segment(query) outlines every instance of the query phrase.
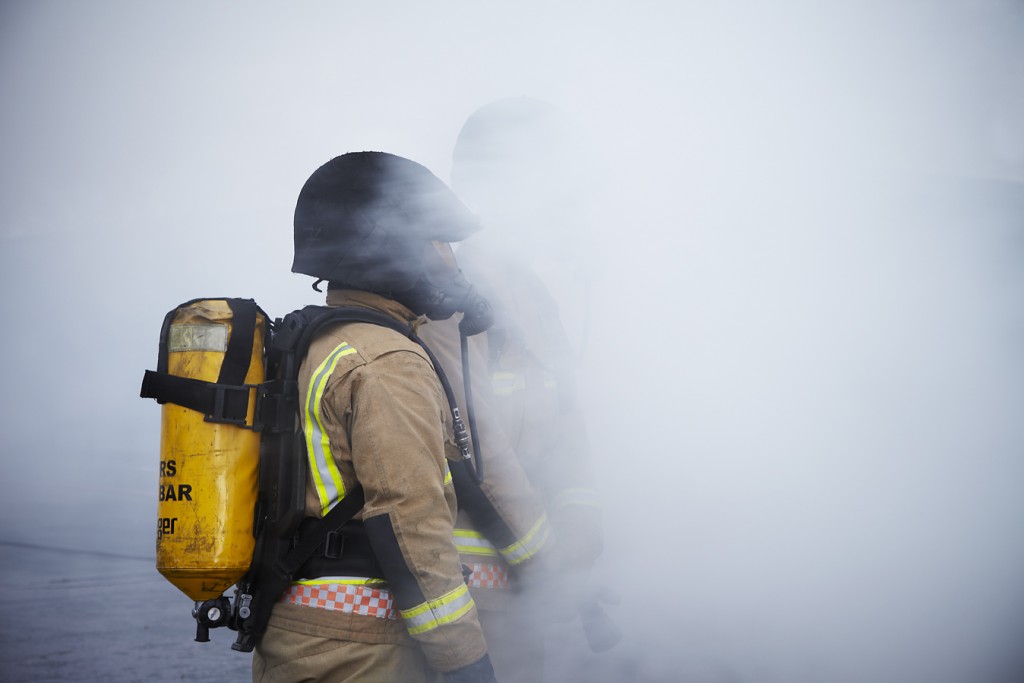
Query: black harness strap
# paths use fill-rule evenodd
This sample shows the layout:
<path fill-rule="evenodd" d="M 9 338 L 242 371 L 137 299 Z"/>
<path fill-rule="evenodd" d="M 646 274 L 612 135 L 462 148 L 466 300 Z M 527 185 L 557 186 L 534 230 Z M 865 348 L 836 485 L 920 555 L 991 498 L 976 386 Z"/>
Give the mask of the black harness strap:
<path fill-rule="evenodd" d="M 230 626 L 239 632 L 233 649 L 250 653 L 265 629 L 273 607 L 300 570 L 309 569 L 318 549 L 325 560 L 345 560 L 343 527 L 365 506 L 363 487 L 355 486 L 321 519 L 303 521 L 305 468 L 301 434 L 296 432 L 297 370 L 314 337 L 330 324 L 360 322 L 391 328 L 419 345 L 430 360 L 442 386 L 452 414 L 455 437 L 463 459 L 452 468 L 457 487 L 472 491 L 458 496 L 476 502 L 471 507 L 490 508 L 473 471 L 470 441 L 451 387 L 437 358 L 410 326 L 380 312 L 358 307 L 308 306 L 272 324 L 267 347 L 267 379 L 259 388 L 255 428 L 261 429 L 260 499 L 255 513 L 256 547 L 250 569 L 237 585 Z M 257 308 L 251 300 L 225 299 L 232 308 L 233 324 L 217 384 L 169 375 L 167 362 L 169 329 L 176 310 L 164 319 L 157 370 L 145 373 L 141 395 L 161 402 L 172 402 L 204 413 L 209 421 L 234 421 L 244 425 L 252 388 L 243 384 L 251 358 Z M 486 528 L 503 540 L 512 535 L 497 516 L 477 513 Z M 350 553 L 361 555 L 360 542 L 350 546 Z M 282 475 L 289 481 L 282 485 Z"/>
<path fill-rule="evenodd" d="M 206 416 L 207 421 L 244 425 L 248 410 L 251 388 L 243 383 L 251 362 L 258 307 L 252 299 L 224 298 L 232 312 L 232 329 L 216 383 L 173 375 L 168 373 L 168 341 L 171 324 L 181 308 L 206 299 L 197 299 L 184 303 L 166 315 L 163 322 L 159 343 L 157 371 L 145 371 L 140 394 L 141 398 L 154 398 L 159 404 L 170 403 L 200 412 Z"/>
<path fill-rule="evenodd" d="M 314 336 L 327 325 L 342 322 L 365 322 L 393 329 L 417 344 L 423 349 L 431 363 L 440 381 L 452 414 L 456 441 L 464 460 L 473 461 L 470 449 L 470 438 L 466 430 L 449 381 L 438 359 L 428 346 L 413 330 L 411 326 L 400 322 L 384 313 L 358 307 L 343 307 L 305 306 L 300 312 L 304 317 L 311 318 L 314 322 L 305 326 L 295 343 L 296 349 L 307 349 Z M 284 343 L 292 343 L 290 339 Z"/>
<path fill-rule="evenodd" d="M 256 323 L 257 306 L 253 300 L 233 298 L 225 300 L 232 312 L 232 330 L 220 371 L 217 384 L 226 385 L 243 385 L 251 363 Z"/>
<path fill-rule="evenodd" d="M 154 398 L 160 404 L 171 403 L 200 412 L 206 416 L 207 421 L 244 425 L 249 406 L 250 387 L 216 384 L 199 380 L 151 371 L 145 371 L 140 394 L 141 398 Z"/>
<path fill-rule="evenodd" d="M 360 511 L 365 503 L 365 495 L 361 486 L 356 486 L 351 490 L 323 517 L 304 529 L 300 540 L 281 561 L 281 567 L 289 576 L 293 576 L 306 561 L 310 559 L 319 548 L 325 545 L 325 541 L 330 534 L 335 534 Z"/>
<path fill-rule="evenodd" d="M 326 539 L 313 555 L 294 572 L 294 580 L 313 579 L 328 576 L 341 576 L 383 578 L 385 575 L 374 553 L 366 527 L 361 520 L 353 520 L 344 524 L 339 531 L 327 534 Z M 316 533 L 319 519 L 305 518 L 300 525 L 297 536 L 300 541 L 311 532 Z"/>

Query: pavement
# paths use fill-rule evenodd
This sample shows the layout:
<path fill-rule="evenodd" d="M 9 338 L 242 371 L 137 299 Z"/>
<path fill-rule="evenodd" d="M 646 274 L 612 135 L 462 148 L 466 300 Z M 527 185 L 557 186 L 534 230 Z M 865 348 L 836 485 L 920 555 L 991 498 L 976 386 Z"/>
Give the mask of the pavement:
<path fill-rule="evenodd" d="M 103 681 L 111 683 L 190 681 L 223 683 L 250 680 L 251 655 L 230 650 L 235 634 L 225 629 L 212 631 L 210 643 L 194 643 L 195 623 L 191 616 L 192 602 L 155 571 L 155 558 L 43 547 L 0 542 L 0 681 L 46 683 Z"/>
<path fill-rule="evenodd" d="M 230 650 L 235 633 L 227 629 L 212 629 L 209 643 L 194 643 L 195 623 L 191 616 L 192 601 L 156 572 L 154 557 L 58 548 L 17 542 L 0 542 L 0 682 L 59 683 L 63 682 L 158 683 L 177 681 L 229 683 L 250 680 L 251 655 Z M 550 649 L 568 656 L 547 658 L 546 678 L 552 682 L 650 680 L 638 675 L 630 658 L 608 654 L 599 658 L 587 656 L 581 630 L 575 627 L 552 635 Z"/>

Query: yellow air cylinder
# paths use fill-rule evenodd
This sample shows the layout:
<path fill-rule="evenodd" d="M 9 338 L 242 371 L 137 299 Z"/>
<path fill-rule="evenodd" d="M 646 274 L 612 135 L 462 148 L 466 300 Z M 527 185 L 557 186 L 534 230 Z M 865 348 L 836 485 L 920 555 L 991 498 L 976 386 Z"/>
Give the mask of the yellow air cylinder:
<path fill-rule="evenodd" d="M 217 598 L 248 570 L 254 547 L 253 522 L 256 497 L 260 434 L 239 425 L 207 422 L 202 413 L 167 402 L 162 407 L 162 419 L 157 536 L 157 570 L 195 602 Z M 232 310 L 225 300 L 203 300 L 177 308 L 166 334 L 168 374 L 217 383 L 232 329 Z M 257 312 L 251 359 L 244 384 L 257 385 L 264 380 L 263 354 L 265 318 Z M 246 424 L 252 426 L 255 409 L 255 390 L 251 390 Z"/>

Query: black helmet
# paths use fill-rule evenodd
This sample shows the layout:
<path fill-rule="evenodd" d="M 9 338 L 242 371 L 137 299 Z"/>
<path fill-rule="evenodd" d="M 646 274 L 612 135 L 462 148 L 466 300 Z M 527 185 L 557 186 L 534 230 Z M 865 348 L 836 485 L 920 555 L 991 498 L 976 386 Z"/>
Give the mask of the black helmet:
<path fill-rule="evenodd" d="M 567 182 L 566 174 L 579 171 L 573 129 L 557 107 L 544 101 L 532 98 L 518 97 L 497 100 L 479 108 L 467 119 L 459 133 L 453 152 L 452 188 L 465 200 L 479 210 L 490 210 L 490 191 L 495 190 L 503 196 L 515 196 L 517 201 L 535 201 L 535 196 L 549 190 L 565 193 Z"/>
<path fill-rule="evenodd" d="M 317 169 L 304 184 L 297 201 L 294 218 L 294 258 L 292 271 L 360 289 L 389 293 L 405 290 L 413 286 L 423 272 L 424 249 L 433 241 L 450 242 L 462 240 L 479 228 L 479 221 L 445 184 L 422 165 L 402 157 L 381 152 L 355 152 L 338 156 Z"/>
<path fill-rule="evenodd" d="M 450 257 L 450 246 L 436 244 L 459 241 L 479 229 L 479 220 L 444 183 L 422 165 L 402 157 L 380 152 L 353 152 L 334 158 L 313 172 L 299 193 L 294 216 L 294 258 L 292 271 L 329 281 L 332 286 L 377 292 L 396 299 L 417 312 L 439 320 L 450 316 L 456 311 L 471 311 L 485 306 Z"/>
<path fill-rule="evenodd" d="M 552 104 L 533 98 L 518 97 L 496 100 L 479 108 L 467 119 L 458 136 L 453 152 L 451 183 L 453 190 L 477 213 L 488 228 L 483 238 L 493 249 L 509 258 L 547 251 L 556 254 L 567 254 L 578 249 L 581 235 L 575 234 L 584 222 L 578 214 L 583 210 L 585 198 L 593 192 L 593 167 L 584 137 L 576 125 Z"/>

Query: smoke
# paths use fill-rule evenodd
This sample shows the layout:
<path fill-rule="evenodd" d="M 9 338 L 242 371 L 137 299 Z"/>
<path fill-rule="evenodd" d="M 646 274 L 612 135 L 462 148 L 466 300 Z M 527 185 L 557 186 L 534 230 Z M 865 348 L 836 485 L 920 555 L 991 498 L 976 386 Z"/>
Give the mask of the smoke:
<path fill-rule="evenodd" d="M 0 236 L 6 368 L 0 536 L 7 540 L 151 553 L 157 486 L 158 408 L 136 398 L 143 369 L 153 367 L 160 320 L 176 304 L 200 295 L 250 295 L 275 316 L 320 298 L 290 272 L 292 210 L 303 181 L 323 160 L 347 151 L 377 149 L 409 157 L 448 179 L 455 138 L 469 114 L 490 100 L 525 95 L 553 103 L 590 143 L 589 189 L 576 214 L 589 289 L 556 261 L 541 264 L 574 344 L 609 537 L 597 575 L 624 598 L 612 611 L 627 634 L 620 648 L 573 671 L 638 680 L 994 683 L 1021 678 L 1024 546 L 1015 527 L 1022 514 L 1022 236 L 1024 157 L 1024 12 L 1016 1 L 825 5 L 809 3 L 564 3 L 345 6 L 147 7 L 133 3 L 4 5 L 0 27 L 0 85 L 3 89 Z"/>
<path fill-rule="evenodd" d="M 1020 160 L 1002 139 L 1008 105 L 1020 96 L 1009 61 L 1009 33 L 1020 36 L 1020 7 L 916 7 L 911 10 L 829 15 L 747 16 L 735 25 L 744 49 L 722 55 L 733 78 L 696 93 L 706 96 L 645 123 L 651 146 L 633 144 L 614 187 L 635 181 L 641 201 L 623 208 L 605 249 L 610 258 L 588 346 L 594 439 L 602 445 L 606 491 L 617 504 L 609 528 L 619 547 L 607 577 L 635 577 L 626 591 L 646 598 L 619 608 L 635 618 L 637 657 L 650 680 L 669 680 L 692 665 L 697 680 L 1012 680 L 1020 671 L 1014 644 L 1020 637 L 1022 547 L 1005 524 L 1019 514 L 1020 382 L 1022 184 Z M 687 121 L 680 133 L 691 153 L 672 156 L 657 142 L 670 118 Z M 983 47 L 972 32 L 997 39 Z M 1007 22 L 985 32 L 998 15 Z"/>

